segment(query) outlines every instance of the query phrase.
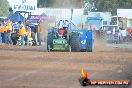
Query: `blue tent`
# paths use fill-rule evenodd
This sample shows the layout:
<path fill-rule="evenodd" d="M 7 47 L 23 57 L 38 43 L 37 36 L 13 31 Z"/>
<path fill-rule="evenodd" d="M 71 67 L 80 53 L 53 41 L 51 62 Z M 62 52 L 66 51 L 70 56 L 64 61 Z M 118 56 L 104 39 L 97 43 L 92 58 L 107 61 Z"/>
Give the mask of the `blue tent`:
<path fill-rule="evenodd" d="M 48 16 L 44 13 L 42 13 L 41 16 Z"/>
<path fill-rule="evenodd" d="M 7 19 L 9 19 L 13 21 L 14 22 L 24 21 L 24 17 L 18 12 L 13 13 L 15 14 L 10 15 Z"/>

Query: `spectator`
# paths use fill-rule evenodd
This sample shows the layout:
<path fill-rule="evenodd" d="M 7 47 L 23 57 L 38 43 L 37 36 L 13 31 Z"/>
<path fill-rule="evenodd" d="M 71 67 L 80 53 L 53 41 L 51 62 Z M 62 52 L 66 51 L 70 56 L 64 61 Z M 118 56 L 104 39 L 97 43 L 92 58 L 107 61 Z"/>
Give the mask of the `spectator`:
<path fill-rule="evenodd" d="M 21 39 L 20 41 L 21 45 L 22 46 L 23 46 L 25 42 L 24 39 L 26 34 L 26 30 L 24 26 L 24 24 L 23 26 L 21 22 L 21 25 L 19 27 L 18 34 L 20 35 Z"/>
<path fill-rule="evenodd" d="M 2 37 L 1 35 L 2 31 L 2 27 L 0 27 L 0 45 L 2 42 Z"/>
<path fill-rule="evenodd" d="M 41 31 L 40 26 L 40 22 L 38 22 L 38 29 L 37 34 L 39 45 L 40 47 L 41 45 L 42 40 L 41 37 Z"/>
<path fill-rule="evenodd" d="M 1 29 L 2 28 L 1 34 L 2 38 L 2 43 L 5 43 L 6 38 L 5 37 L 7 30 L 6 26 L 7 28 L 6 23 L 3 22 Z"/>
<path fill-rule="evenodd" d="M 31 45 L 29 44 L 31 36 L 31 28 L 27 26 L 26 25 L 26 30 L 27 34 L 26 38 L 27 42 L 27 46 Z"/>
<path fill-rule="evenodd" d="M 17 45 L 18 40 L 19 38 L 19 34 L 18 36 L 17 31 L 14 31 L 11 36 L 12 41 L 13 45 Z"/>
<path fill-rule="evenodd" d="M 11 38 L 11 34 L 13 30 L 12 31 L 13 27 L 13 24 L 11 20 L 9 19 L 8 18 L 7 25 L 7 44 L 11 44 L 12 42 Z"/>

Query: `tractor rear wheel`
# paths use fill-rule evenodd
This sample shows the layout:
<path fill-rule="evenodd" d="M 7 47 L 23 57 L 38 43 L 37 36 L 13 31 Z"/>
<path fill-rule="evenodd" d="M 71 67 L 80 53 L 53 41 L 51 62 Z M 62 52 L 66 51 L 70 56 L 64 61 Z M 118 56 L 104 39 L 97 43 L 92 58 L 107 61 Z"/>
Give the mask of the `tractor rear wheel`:
<path fill-rule="evenodd" d="M 75 32 L 73 32 L 70 37 L 70 41 L 71 51 L 75 52 L 79 52 L 80 50 L 80 37 L 79 33 Z"/>
<path fill-rule="evenodd" d="M 92 41 L 94 40 L 91 40 L 91 41 L 87 39 L 86 44 L 87 47 L 86 51 L 88 52 L 92 52 Z"/>

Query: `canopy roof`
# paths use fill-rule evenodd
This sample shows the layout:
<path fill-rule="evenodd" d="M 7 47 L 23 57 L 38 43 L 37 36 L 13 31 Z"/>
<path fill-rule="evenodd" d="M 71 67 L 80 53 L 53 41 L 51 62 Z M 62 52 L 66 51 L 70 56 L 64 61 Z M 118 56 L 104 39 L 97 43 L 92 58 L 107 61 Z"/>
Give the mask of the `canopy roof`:
<path fill-rule="evenodd" d="M 15 12 L 15 13 L 7 17 L 7 19 L 9 19 L 13 21 L 14 22 L 24 21 L 24 17 L 18 12 Z"/>

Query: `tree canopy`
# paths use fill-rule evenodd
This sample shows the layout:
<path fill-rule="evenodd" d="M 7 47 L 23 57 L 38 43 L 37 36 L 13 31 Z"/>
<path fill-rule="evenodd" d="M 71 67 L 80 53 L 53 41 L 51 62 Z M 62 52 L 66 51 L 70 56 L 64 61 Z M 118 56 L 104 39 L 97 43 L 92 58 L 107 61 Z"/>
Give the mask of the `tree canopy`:
<path fill-rule="evenodd" d="M 82 1 L 80 0 L 38 0 L 38 7 L 48 7 L 61 8 L 67 8 L 76 7 L 80 7 L 81 6 L 80 2 Z"/>
<path fill-rule="evenodd" d="M 96 7 L 92 10 L 95 11 L 102 11 L 100 12 L 105 11 L 109 11 L 113 13 L 111 14 L 116 14 L 117 7 L 118 8 L 128 9 L 132 8 L 132 0 L 38 0 L 38 7 L 50 7 L 63 8 L 67 7 L 72 8 L 70 7 L 81 8 L 84 4 L 84 3 L 88 2 L 92 4 L 94 3 L 94 7 Z"/>
<path fill-rule="evenodd" d="M 132 7 L 132 0 L 93 0 L 95 4 L 95 6 L 97 9 L 97 11 L 109 11 L 113 13 L 111 14 L 116 14 L 116 11 L 118 8 L 123 9 L 131 9 Z"/>
<path fill-rule="evenodd" d="M 6 0 L 0 0 L 0 16 L 7 16 L 9 13 L 9 9 L 10 5 L 9 7 L 9 2 Z"/>

